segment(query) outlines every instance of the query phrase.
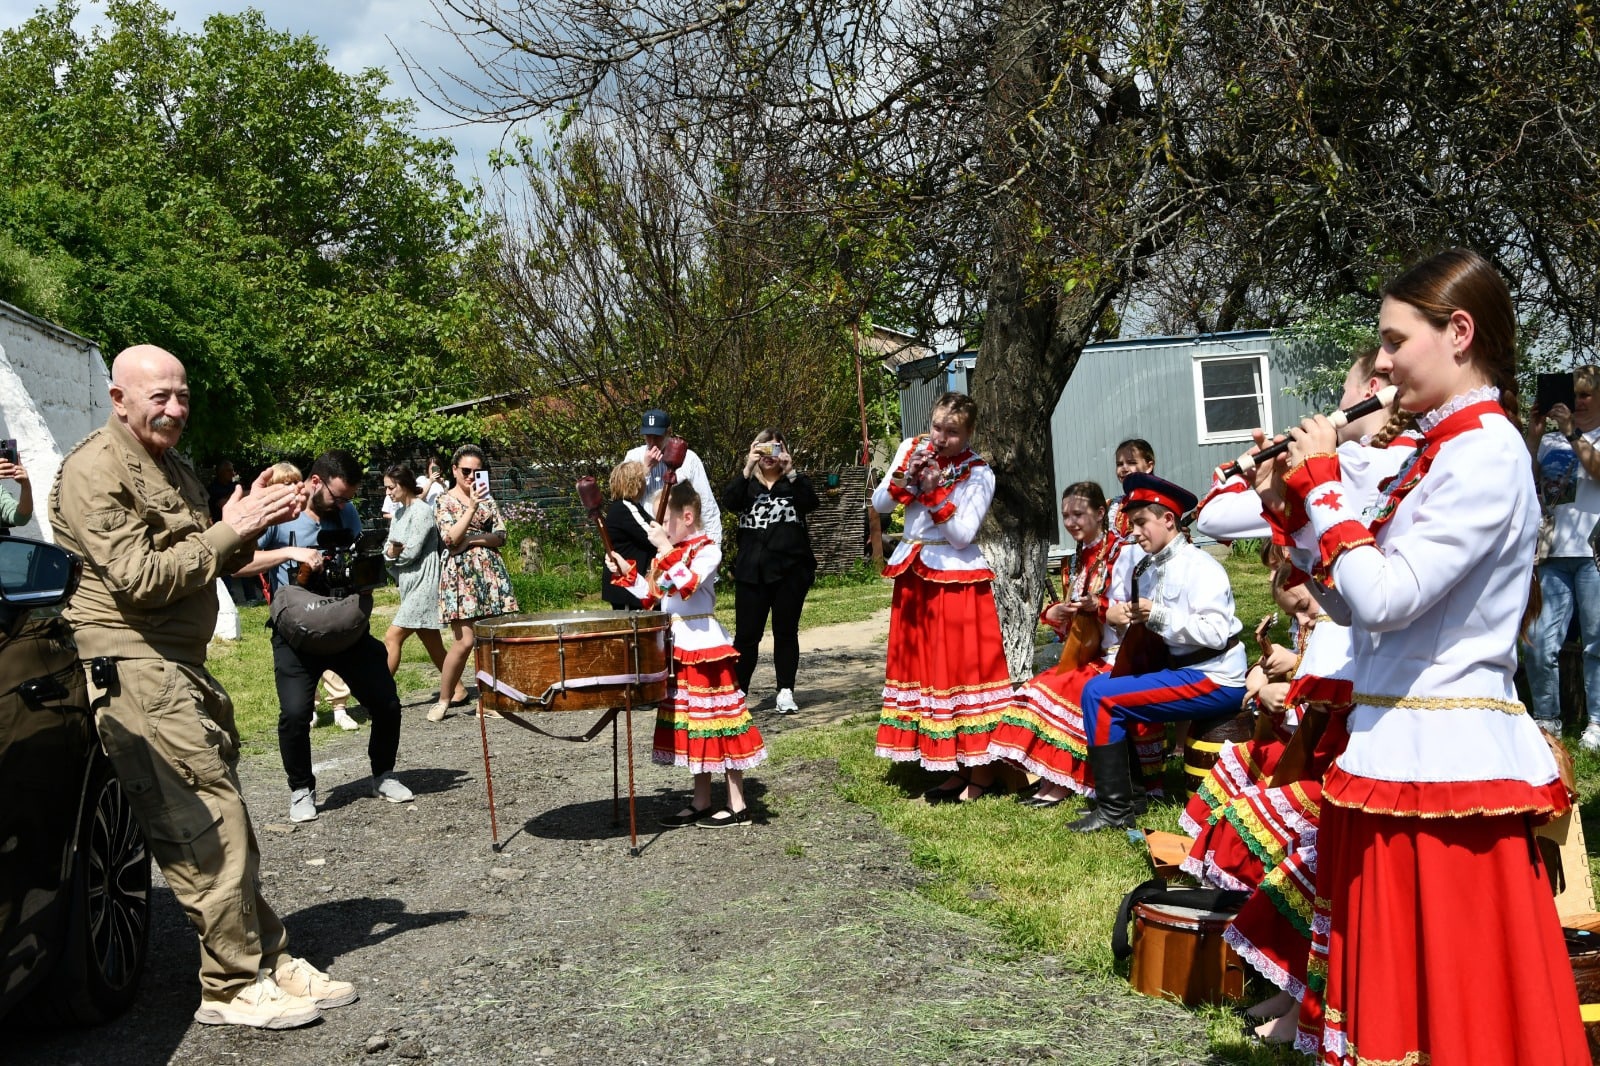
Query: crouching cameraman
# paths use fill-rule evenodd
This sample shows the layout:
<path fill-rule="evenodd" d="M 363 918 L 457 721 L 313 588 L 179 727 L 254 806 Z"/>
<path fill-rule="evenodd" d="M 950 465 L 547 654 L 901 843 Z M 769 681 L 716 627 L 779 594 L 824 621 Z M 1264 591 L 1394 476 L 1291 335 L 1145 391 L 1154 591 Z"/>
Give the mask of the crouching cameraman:
<path fill-rule="evenodd" d="M 372 776 L 367 786 L 371 795 L 396 803 L 410 801 L 414 794 L 393 775 L 400 738 L 400 703 L 383 644 L 369 633 L 365 621 L 371 610 L 371 589 L 385 582 L 381 548 L 363 552 L 360 518 L 353 503 L 365 470 L 350 452 L 334 449 L 317 458 L 305 483 L 307 506 L 299 517 L 267 529 L 260 537 L 255 558 L 240 574 L 277 570 L 271 638 L 280 715 L 278 731 L 280 752 L 291 792 L 289 818 L 297 823 L 318 817 L 310 738 L 315 711 L 315 686 L 325 670 L 334 669 L 371 717 L 368 751 Z"/>

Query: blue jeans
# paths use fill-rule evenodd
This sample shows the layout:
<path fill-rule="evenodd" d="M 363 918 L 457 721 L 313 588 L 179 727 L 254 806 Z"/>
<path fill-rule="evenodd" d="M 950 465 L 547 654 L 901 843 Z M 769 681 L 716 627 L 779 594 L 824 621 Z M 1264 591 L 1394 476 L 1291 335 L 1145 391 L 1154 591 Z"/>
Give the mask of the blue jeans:
<path fill-rule="evenodd" d="M 1583 669 L 1585 693 L 1591 704 L 1590 720 L 1600 720 L 1600 709 L 1594 708 L 1593 701 L 1600 697 L 1600 570 L 1590 557 L 1549 558 L 1537 568 L 1543 602 L 1541 611 L 1523 647 L 1533 717 L 1558 722 L 1561 716 L 1558 655 L 1567 633 L 1575 605 L 1577 610 L 1584 649 Z"/>

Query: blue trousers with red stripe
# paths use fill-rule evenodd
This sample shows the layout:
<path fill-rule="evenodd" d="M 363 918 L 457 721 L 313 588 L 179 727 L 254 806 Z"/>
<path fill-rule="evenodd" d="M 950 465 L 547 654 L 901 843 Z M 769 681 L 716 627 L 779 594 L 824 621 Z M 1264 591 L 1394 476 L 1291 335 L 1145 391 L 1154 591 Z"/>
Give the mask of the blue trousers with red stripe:
<path fill-rule="evenodd" d="M 1183 720 L 1211 718 L 1240 711 L 1245 694 L 1245 688 L 1220 686 L 1195 668 L 1160 671 L 1148 674 L 1117 677 L 1102 675 L 1091 680 L 1084 686 L 1080 699 L 1084 728 L 1089 744 L 1096 746 L 1123 742 L 1128 722 L 1163 723 Z"/>

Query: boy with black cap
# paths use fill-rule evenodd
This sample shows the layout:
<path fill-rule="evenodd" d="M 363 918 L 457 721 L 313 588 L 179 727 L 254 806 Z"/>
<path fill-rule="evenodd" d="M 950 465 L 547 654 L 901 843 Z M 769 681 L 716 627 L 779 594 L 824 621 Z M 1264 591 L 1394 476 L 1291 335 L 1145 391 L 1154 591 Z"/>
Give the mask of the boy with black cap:
<path fill-rule="evenodd" d="M 1243 626 L 1235 616 L 1231 585 L 1221 564 L 1189 541 L 1179 529 L 1178 518 L 1197 504 L 1195 495 L 1153 474 L 1136 473 L 1124 479 L 1125 509 L 1136 543 L 1145 555 L 1134 565 L 1127 601 L 1110 603 L 1106 618 L 1114 624 L 1140 623 L 1166 646 L 1169 668 L 1138 675 L 1102 675 L 1085 684 L 1081 699 L 1084 728 L 1089 741 L 1089 761 L 1096 788 L 1097 808 L 1072 826 L 1080 832 L 1133 826 L 1135 815 L 1126 731 L 1129 724 L 1201 719 L 1238 712 L 1244 699 L 1247 658 L 1238 636 Z"/>
<path fill-rule="evenodd" d="M 629 450 L 624 461 L 637 461 L 647 469 L 643 505 L 647 513 L 654 515 L 659 494 L 663 491 L 668 467 L 662 459 L 661 445 L 671 428 L 671 418 L 666 410 L 655 408 L 644 413 L 639 431 L 646 443 Z M 720 546 L 722 538 L 722 525 L 719 505 L 708 480 L 700 457 L 691 449 L 687 449 L 682 463 L 676 471 L 676 480 L 693 484 L 701 500 L 702 531 Z"/>

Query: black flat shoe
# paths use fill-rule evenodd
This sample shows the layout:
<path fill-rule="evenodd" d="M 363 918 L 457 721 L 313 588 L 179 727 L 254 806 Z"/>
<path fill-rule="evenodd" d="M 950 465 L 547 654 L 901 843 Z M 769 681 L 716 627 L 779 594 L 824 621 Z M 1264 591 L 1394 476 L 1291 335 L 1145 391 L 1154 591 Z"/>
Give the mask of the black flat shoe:
<path fill-rule="evenodd" d="M 1030 808 L 1041 809 L 1046 809 L 1054 807 L 1060 804 L 1065 798 L 1064 796 L 1049 798 L 1041 798 L 1036 796 L 1023 801 L 1022 805 Z"/>
<path fill-rule="evenodd" d="M 703 809 L 695 808 L 692 805 L 684 811 L 659 818 L 659 824 L 666 827 L 680 827 L 696 823 L 711 817 L 718 812 L 718 809 L 709 807 Z"/>
<path fill-rule="evenodd" d="M 954 787 L 940 786 L 926 790 L 923 794 L 924 801 L 930 803 L 955 802 L 967 786 L 970 781 L 963 776 Z"/>
<path fill-rule="evenodd" d="M 750 823 L 750 814 L 748 808 L 735 812 L 724 808 L 713 812 L 708 816 L 703 815 L 696 818 L 697 828 L 712 829 Z"/>

